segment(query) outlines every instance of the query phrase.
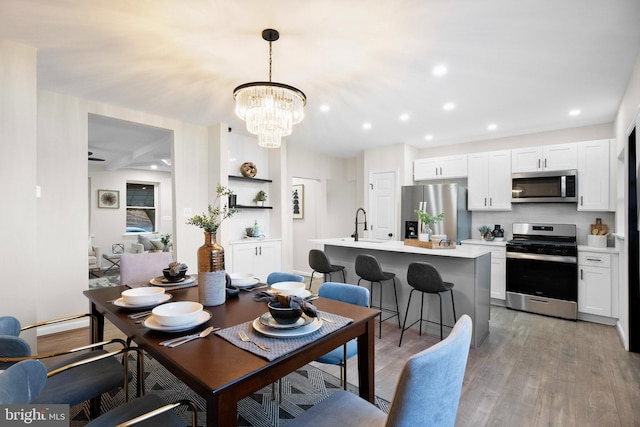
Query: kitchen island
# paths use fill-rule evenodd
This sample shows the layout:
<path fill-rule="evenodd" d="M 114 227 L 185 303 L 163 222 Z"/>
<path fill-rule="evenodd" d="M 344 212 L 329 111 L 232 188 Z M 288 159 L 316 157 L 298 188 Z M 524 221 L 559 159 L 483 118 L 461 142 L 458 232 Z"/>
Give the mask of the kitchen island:
<path fill-rule="evenodd" d="M 412 288 L 406 281 L 408 265 L 412 262 L 429 262 L 436 267 L 445 281 L 454 283 L 453 291 L 457 318 L 466 313 L 473 321 L 472 346 L 479 347 L 489 332 L 491 256 L 490 251 L 481 247 L 461 246 L 450 249 L 428 249 L 406 245 L 401 241 L 390 241 L 362 239 L 356 242 L 353 238 L 313 239 L 313 243 L 323 244 L 325 252 L 333 264 L 346 266 L 346 282 L 357 285 L 359 277 L 355 274 L 355 259 L 358 254 L 369 254 L 376 257 L 384 271 L 395 273 L 398 295 L 401 324 L 404 319 L 409 294 Z M 434 323 L 423 322 L 423 332 L 439 336 L 439 308 L 437 296 L 425 294 L 425 318 Z M 452 326 L 454 322 L 450 297 L 443 293 L 443 324 Z M 407 323 L 411 324 L 418 319 L 420 310 L 420 293 L 414 293 Z M 392 308 L 394 303 L 393 290 L 391 283 L 384 282 L 383 287 L 383 307 Z M 377 284 L 374 288 L 374 305 L 379 300 Z M 420 324 L 416 323 L 413 328 L 417 330 Z M 445 334 L 448 334 L 449 328 L 445 328 Z M 392 317 L 388 322 L 397 320 Z M 369 288 L 369 282 L 363 282 Z"/>

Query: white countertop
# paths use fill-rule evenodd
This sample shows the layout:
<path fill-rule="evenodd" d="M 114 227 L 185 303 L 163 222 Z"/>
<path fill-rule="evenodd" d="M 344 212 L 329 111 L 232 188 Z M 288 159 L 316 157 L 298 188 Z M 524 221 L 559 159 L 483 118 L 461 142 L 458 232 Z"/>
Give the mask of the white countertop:
<path fill-rule="evenodd" d="M 586 251 L 604 253 L 618 253 L 620 252 L 619 248 L 613 247 L 604 247 L 606 248 L 599 247 L 595 247 L 583 245 L 578 245 L 578 252 L 582 251 Z"/>
<path fill-rule="evenodd" d="M 227 243 L 231 245 L 236 244 L 258 243 L 261 242 L 271 242 L 280 241 L 283 239 L 279 238 L 260 238 L 246 237 L 240 240 L 229 241 L 231 242 Z"/>
<path fill-rule="evenodd" d="M 334 246 L 378 250 L 392 252 L 396 252 L 420 254 L 448 257 L 465 258 L 474 259 L 491 252 L 477 245 L 459 245 L 455 248 L 451 249 L 429 249 L 404 245 L 404 241 L 390 240 L 360 239 L 356 242 L 352 237 L 347 238 L 314 239 L 310 242 Z"/>
<path fill-rule="evenodd" d="M 502 241 L 491 240 L 493 241 L 488 241 L 480 239 L 468 239 L 460 241 L 462 245 L 467 244 L 479 245 L 496 246 L 505 247 L 507 243 L 506 239 Z"/>

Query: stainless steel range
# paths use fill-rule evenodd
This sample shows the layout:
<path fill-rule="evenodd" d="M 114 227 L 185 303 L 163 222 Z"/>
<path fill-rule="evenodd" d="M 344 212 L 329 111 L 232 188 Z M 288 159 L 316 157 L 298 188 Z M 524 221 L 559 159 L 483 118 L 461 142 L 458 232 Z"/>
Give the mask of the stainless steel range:
<path fill-rule="evenodd" d="M 571 224 L 513 223 L 513 239 L 506 244 L 506 306 L 509 308 L 573 320 L 577 319 L 578 274 L 577 259 L 576 226 Z"/>

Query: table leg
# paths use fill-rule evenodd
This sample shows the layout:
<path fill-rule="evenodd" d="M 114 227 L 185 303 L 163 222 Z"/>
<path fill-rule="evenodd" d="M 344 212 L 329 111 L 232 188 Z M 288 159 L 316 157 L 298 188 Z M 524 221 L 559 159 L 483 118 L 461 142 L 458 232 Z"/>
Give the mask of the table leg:
<path fill-rule="evenodd" d="M 214 395 L 207 398 L 206 406 L 207 414 L 207 427 L 220 427 L 237 426 L 237 402 L 230 397 L 226 397 L 219 394 L 218 395 Z"/>
<path fill-rule="evenodd" d="M 90 330 L 92 343 L 101 342 L 104 338 L 104 315 L 98 311 L 94 303 L 90 303 L 90 308 L 92 316 L 90 323 Z M 99 416 L 101 411 L 101 405 L 100 396 L 90 399 L 90 405 L 89 409 L 91 418 L 93 419 Z"/>
<path fill-rule="evenodd" d="M 375 340 L 375 318 L 372 318 L 367 321 L 365 334 L 359 336 L 357 341 L 358 349 L 358 364 L 359 386 L 359 393 L 360 397 L 372 403 L 375 403 L 375 383 L 374 379 L 375 369 L 375 360 L 374 356 Z"/>

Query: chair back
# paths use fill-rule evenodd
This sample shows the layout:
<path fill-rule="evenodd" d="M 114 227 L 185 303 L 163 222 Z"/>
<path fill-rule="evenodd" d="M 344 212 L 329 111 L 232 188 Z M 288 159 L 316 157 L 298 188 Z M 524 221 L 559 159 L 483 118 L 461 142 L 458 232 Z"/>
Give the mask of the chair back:
<path fill-rule="evenodd" d="M 454 426 L 456 418 L 468 356 L 472 332 L 472 319 L 467 315 L 463 315 L 457 322 L 447 338 L 409 358 L 406 363 L 400 376 L 392 402 L 386 424 L 390 427 L 412 426 Z"/>
<path fill-rule="evenodd" d="M 357 305 L 367 307 L 369 307 L 369 288 L 354 285 L 335 282 L 325 282 L 320 287 L 317 294 L 321 297 L 335 300 Z"/>
<path fill-rule="evenodd" d="M 355 270 L 357 275 L 363 279 L 375 282 L 385 280 L 385 278 L 377 258 L 371 255 L 365 254 L 357 255 L 355 262 Z"/>
<path fill-rule="evenodd" d="M 299 282 L 304 283 L 304 277 L 296 274 L 283 272 L 273 272 L 268 275 L 266 283 L 269 285 L 276 283 L 283 282 Z"/>
<path fill-rule="evenodd" d="M 429 293 L 437 293 L 449 290 L 444 285 L 443 280 L 439 272 L 432 264 L 425 262 L 414 262 L 409 265 L 407 273 L 407 283 L 417 290 Z"/>
<path fill-rule="evenodd" d="M 331 264 L 329 260 L 324 251 L 316 249 L 311 249 L 309 252 L 309 266 L 315 271 L 322 273 L 330 273 L 332 269 Z"/>
<path fill-rule="evenodd" d="M 29 404 L 38 395 L 44 386 L 47 380 L 47 369 L 40 361 L 32 360 L 25 360 L 12 365 L 0 374 L 0 404 Z"/>
<path fill-rule="evenodd" d="M 151 252 L 138 254 L 128 253 L 122 254 L 120 261 L 120 284 L 134 287 L 141 284 L 146 284 L 152 279 L 162 275 L 162 270 L 168 267 L 173 260 L 173 255 L 169 252 Z"/>
<path fill-rule="evenodd" d="M 21 325 L 18 319 L 12 316 L 0 316 L 0 335 L 4 335 L 19 336 L 21 329 Z"/>

